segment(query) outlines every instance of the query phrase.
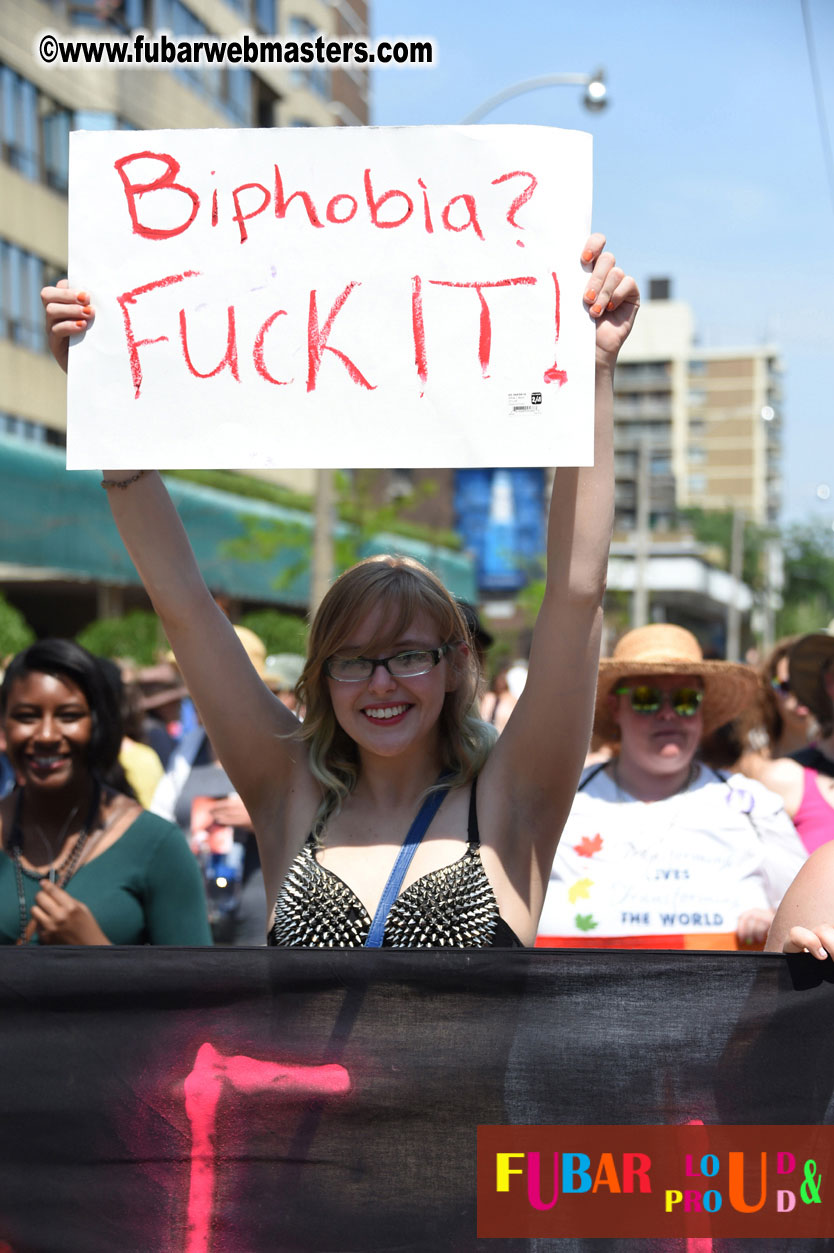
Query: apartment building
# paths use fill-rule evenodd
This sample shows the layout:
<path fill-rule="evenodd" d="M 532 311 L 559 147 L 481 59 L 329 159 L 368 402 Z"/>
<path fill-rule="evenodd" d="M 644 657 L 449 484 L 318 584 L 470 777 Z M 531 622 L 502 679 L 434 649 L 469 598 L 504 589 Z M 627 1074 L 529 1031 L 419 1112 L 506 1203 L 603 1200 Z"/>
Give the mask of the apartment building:
<path fill-rule="evenodd" d="M 698 345 L 691 307 L 671 298 L 668 278 L 649 281 L 649 297 L 620 356 L 615 379 L 616 529 L 622 533 L 636 529 L 641 457 L 645 459 L 650 527 L 661 531 L 675 528 L 677 510 L 690 507 L 719 510 L 737 507 L 749 520 L 763 525 L 776 522 L 780 510 L 782 435 L 781 361 L 774 345 L 710 348 Z"/>
<path fill-rule="evenodd" d="M 52 68 L 35 57 L 36 36 L 43 31 L 82 38 L 116 36 L 140 29 L 167 32 L 174 38 L 237 37 L 244 31 L 301 40 L 318 34 L 355 39 L 369 35 L 368 0 L 4 0 L 0 7 L 0 492 L 7 516 L 0 545 L 0 587 L 40 631 L 72 631 L 94 616 L 115 614 L 146 603 L 132 571 L 123 565 L 102 508 L 96 475 L 64 475 L 61 449 L 66 441 L 66 381 L 47 352 L 39 290 L 67 272 L 68 142 L 72 129 L 129 129 L 356 126 L 369 121 L 369 74 L 362 66 L 279 65 Z M 275 591 L 274 572 L 252 563 L 232 568 L 222 556 L 220 536 L 236 535 L 242 508 L 239 498 L 181 483 L 179 504 L 200 514 L 202 534 L 216 536 L 200 555 L 210 585 L 241 604 L 277 603 L 303 609 L 310 598 L 305 576 L 290 589 Z M 462 595 L 473 595 L 471 562 L 458 553 L 441 553 L 442 576 Z M 301 493 L 314 492 L 314 470 L 259 473 Z M 400 546 L 426 560 L 425 546 L 404 540 Z M 277 513 L 271 504 L 257 502 L 262 518 Z M 293 525 L 301 530 L 310 525 L 309 515 L 299 514 Z"/>
<path fill-rule="evenodd" d="M 33 53 L 37 33 L 46 30 L 73 36 L 118 34 L 137 29 L 169 31 L 174 37 L 237 36 L 242 29 L 303 39 L 316 33 L 357 36 L 368 33 L 367 0 L 109 0 L 5 0 L 0 7 L 0 434 L 44 444 L 65 444 L 65 390 L 63 378 L 47 357 L 39 289 L 67 271 L 68 138 L 70 130 L 359 125 L 368 123 L 368 73 L 361 67 L 266 66 L 238 67 L 172 65 L 162 68 L 53 68 L 43 65 Z M 310 485 L 296 479 L 293 485 L 304 491 Z"/>

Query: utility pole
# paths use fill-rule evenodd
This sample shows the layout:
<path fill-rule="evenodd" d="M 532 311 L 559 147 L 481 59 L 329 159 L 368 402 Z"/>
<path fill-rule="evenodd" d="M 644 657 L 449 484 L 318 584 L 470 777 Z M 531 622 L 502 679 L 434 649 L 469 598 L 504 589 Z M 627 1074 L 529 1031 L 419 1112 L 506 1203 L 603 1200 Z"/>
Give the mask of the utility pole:
<path fill-rule="evenodd" d="M 738 595 L 743 575 L 744 541 L 744 532 L 745 520 L 743 512 L 736 507 L 733 511 L 732 527 L 730 572 L 732 583 L 727 611 L 727 632 L 726 655 L 728 661 L 739 661 L 741 646 L 741 616 L 738 601 Z"/>
<path fill-rule="evenodd" d="M 765 550 L 766 584 L 765 599 L 764 625 L 762 645 L 763 650 L 766 654 L 773 648 L 775 636 L 775 611 L 782 603 L 781 593 L 784 586 L 784 564 L 782 550 L 776 538 L 769 538 L 766 543 Z"/>
<path fill-rule="evenodd" d="M 646 626 L 649 620 L 649 602 L 648 565 L 650 545 L 650 461 L 651 453 L 649 437 L 644 434 L 640 439 L 637 449 L 636 503 L 635 557 L 634 572 L 634 587 L 632 599 L 632 628 Z"/>
<path fill-rule="evenodd" d="M 333 537 L 335 498 L 334 483 L 334 471 L 330 469 L 318 469 L 316 475 L 314 521 L 310 581 L 310 603 L 309 608 L 311 619 L 328 589 L 332 578 L 334 562 L 334 548 Z"/>

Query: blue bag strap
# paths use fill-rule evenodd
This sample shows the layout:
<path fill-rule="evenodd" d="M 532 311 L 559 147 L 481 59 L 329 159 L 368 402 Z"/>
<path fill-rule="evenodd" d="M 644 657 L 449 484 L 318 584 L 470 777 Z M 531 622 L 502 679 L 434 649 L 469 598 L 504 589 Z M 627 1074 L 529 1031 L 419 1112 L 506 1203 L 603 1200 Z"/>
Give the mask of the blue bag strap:
<path fill-rule="evenodd" d="M 386 920 L 391 907 L 398 895 L 403 881 L 417 848 L 449 790 L 448 787 L 443 787 L 429 794 L 423 802 L 406 836 L 385 886 L 363 947 L 381 947 Z"/>

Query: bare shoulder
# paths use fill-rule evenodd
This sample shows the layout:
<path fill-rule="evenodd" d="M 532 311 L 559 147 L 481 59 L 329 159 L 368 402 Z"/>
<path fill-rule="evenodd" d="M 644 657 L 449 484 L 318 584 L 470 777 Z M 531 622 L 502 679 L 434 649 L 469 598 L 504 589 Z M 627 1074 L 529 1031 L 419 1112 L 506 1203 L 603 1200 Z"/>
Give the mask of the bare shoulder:
<path fill-rule="evenodd" d="M 576 776 L 564 766 L 560 770 L 555 752 L 549 781 L 533 780 L 523 769 L 519 769 L 516 756 L 508 751 L 509 745 L 504 733 L 493 748 L 478 780 L 478 811 L 484 843 L 502 850 L 510 862 L 520 857 L 525 860 L 532 856 L 534 846 L 542 836 L 553 851 L 575 796 L 581 762 L 576 762 Z"/>
<path fill-rule="evenodd" d="M 768 951 L 782 951 L 793 927 L 811 928 L 829 923 L 834 917 L 834 841 L 829 841 L 814 851 L 800 869 L 787 891 L 776 913 L 766 945 Z"/>
<path fill-rule="evenodd" d="M 745 769 L 744 773 L 748 774 L 772 790 L 781 793 L 786 789 L 792 789 L 802 785 L 803 779 L 803 767 L 791 758 L 784 757 L 773 759 L 760 758 L 760 763 L 753 769 Z"/>
<path fill-rule="evenodd" d="M 828 886 L 834 891 L 834 839 L 822 845 L 812 853 L 804 865 L 803 871 L 808 879 L 817 878 L 822 882 L 824 878 L 828 880 Z"/>
<path fill-rule="evenodd" d="M 814 851 L 801 867 L 783 899 L 779 913 L 802 914 L 809 912 L 821 915 L 810 920 L 815 925 L 823 917 L 834 916 L 834 841 L 829 841 Z"/>
<path fill-rule="evenodd" d="M 266 790 L 258 804 L 250 808 L 268 895 L 273 901 L 291 863 L 312 828 L 322 797 L 322 788 L 310 771 L 305 761 L 296 761 L 279 786 Z"/>

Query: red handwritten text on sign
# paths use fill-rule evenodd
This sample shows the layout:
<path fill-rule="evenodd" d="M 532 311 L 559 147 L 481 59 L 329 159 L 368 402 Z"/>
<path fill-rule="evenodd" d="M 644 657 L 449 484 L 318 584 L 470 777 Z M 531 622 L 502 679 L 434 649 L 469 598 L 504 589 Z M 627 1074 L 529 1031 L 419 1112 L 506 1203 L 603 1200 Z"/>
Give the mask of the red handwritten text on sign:
<path fill-rule="evenodd" d="M 318 293 L 313 289 L 309 294 L 306 350 L 308 366 L 305 390 L 315 391 L 324 353 L 329 351 L 342 362 L 352 382 L 369 390 L 376 387 L 346 353 L 329 342 L 335 320 L 359 282 L 353 280 L 334 300 L 322 326 L 318 315 Z M 164 334 L 138 339 L 134 332 L 130 310 L 140 296 L 200 276 L 195 271 L 163 278 L 117 296 L 123 319 L 136 400 L 141 396 L 143 375 L 139 354 L 140 347 L 169 342 L 169 336 Z M 452 282 L 435 279 L 428 280 L 433 286 L 475 290 L 478 297 L 480 310 L 478 325 L 477 352 L 482 376 L 488 378 L 492 340 L 492 317 L 484 292 L 491 289 L 536 285 L 535 276 L 518 276 L 496 281 Z M 189 349 L 186 310 L 181 308 L 178 314 L 179 336 L 184 364 L 195 378 L 212 379 L 227 367 L 236 382 L 241 382 L 236 331 L 235 306 L 227 308 L 225 355 L 209 369 L 201 370 L 196 367 Z M 421 384 L 429 377 L 422 298 L 423 278 L 416 274 L 411 281 L 412 320 L 416 371 Z M 265 341 L 274 323 L 288 311 L 281 309 L 272 311 L 261 325 L 254 339 L 251 355 L 254 368 L 260 378 L 271 384 L 287 385 L 295 380 L 274 378 L 265 364 Z M 555 364 L 542 373 L 545 383 L 568 381 L 566 371 L 558 370 Z M 556 342 L 559 336 L 559 286 L 557 275 L 552 273 L 556 297 Z"/>
<path fill-rule="evenodd" d="M 310 227 L 323 230 L 328 224 L 342 226 L 355 220 L 362 199 L 371 225 L 384 231 L 401 227 L 415 217 L 415 199 L 421 194 L 423 207 L 422 224 L 426 234 L 435 233 L 434 221 L 427 183 L 418 175 L 415 180 L 420 192 L 376 185 L 370 166 L 361 173 L 361 191 L 339 190 L 328 199 L 322 213 L 309 191 L 299 188 L 287 193 L 279 164 L 273 164 L 268 184 L 257 181 L 243 183 L 230 190 L 232 213 L 221 214 L 216 185 L 205 188 L 202 197 L 196 189 L 180 180 L 181 165 L 171 154 L 146 149 L 120 157 L 113 165 L 122 183 L 133 232 L 148 240 L 167 240 L 186 232 L 194 222 L 209 190 L 213 229 L 228 221 L 236 223 L 241 245 L 249 239 L 248 223 L 272 207 L 275 220 L 285 220 L 292 202 L 297 202 L 296 213 L 304 214 Z M 484 240 L 475 194 L 464 192 L 456 194 L 440 207 L 439 219 L 444 230 L 457 233 L 471 229 L 479 239 Z M 507 208 L 505 221 L 517 232 L 525 230 L 516 215 L 532 196 L 539 182 L 530 171 L 517 170 L 503 173 L 490 181 L 496 189 L 514 179 L 526 180 Z M 172 200 L 178 200 L 181 208 L 173 210 L 174 222 L 168 226 L 153 225 L 153 209 L 149 198 L 162 197 L 170 214 Z M 133 174 L 138 162 L 144 171 L 149 163 L 156 177 L 148 178 Z"/>
<path fill-rule="evenodd" d="M 91 290 L 97 314 L 94 329 L 75 344 L 69 388 L 68 464 L 188 464 L 197 450 L 203 465 L 283 466 L 343 465 L 437 464 L 438 454 L 445 464 L 589 464 L 592 456 L 593 326 L 581 297 L 588 282 L 579 257 L 590 228 L 590 137 L 535 127 L 426 128 L 299 130 L 161 132 L 74 134 L 70 163 L 94 194 L 70 198 L 71 280 Z"/>

